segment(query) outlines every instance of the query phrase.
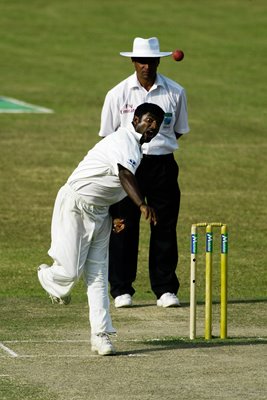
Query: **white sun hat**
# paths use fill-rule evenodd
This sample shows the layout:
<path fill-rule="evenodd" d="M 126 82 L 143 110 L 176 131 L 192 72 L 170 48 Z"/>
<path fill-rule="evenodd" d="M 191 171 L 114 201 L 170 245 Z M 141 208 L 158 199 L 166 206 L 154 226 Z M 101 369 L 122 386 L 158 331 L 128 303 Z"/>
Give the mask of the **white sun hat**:
<path fill-rule="evenodd" d="M 155 58 L 168 56 L 172 54 L 172 52 L 160 52 L 160 48 L 158 38 L 154 37 L 146 39 L 138 37 L 134 39 L 133 46 L 133 51 L 131 52 L 120 52 L 120 55 L 127 57 L 142 57 L 144 58 L 153 57 Z"/>

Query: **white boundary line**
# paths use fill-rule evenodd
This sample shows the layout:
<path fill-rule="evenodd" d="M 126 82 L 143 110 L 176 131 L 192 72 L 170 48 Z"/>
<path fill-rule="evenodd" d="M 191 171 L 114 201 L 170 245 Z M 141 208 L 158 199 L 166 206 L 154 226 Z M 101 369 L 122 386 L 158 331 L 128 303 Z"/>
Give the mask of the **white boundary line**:
<path fill-rule="evenodd" d="M 71 339 L 64 339 L 66 340 L 60 339 L 53 339 L 37 340 L 33 340 L 29 339 L 27 340 L 5 340 L 5 343 L 9 344 L 22 343 L 34 343 L 36 344 L 41 343 L 39 344 L 46 343 L 90 343 L 90 339 L 77 339 L 79 340 Z M 122 342 L 142 343 L 146 342 L 163 341 L 163 342 L 167 340 L 168 341 L 169 339 L 152 338 L 144 339 L 119 339 L 115 336 L 116 337 L 112 337 L 112 341 L 117 342 L 117 341 Z"/>
<path fill-rule="evenodd" d="M 0 343 L 0 348 L 9 354 L 10 356 L 15 357 L 19 357 L 19 355 L 12 350 L 6 346 L 1 342 Z"/>
<path fill-rule="evenodd" d="M 14 358 L 26 359 L 27 358 L 86 358 L 91 358 L 100 357 L 96 354 L 40 354 L 35 354 L 31 355 L 27 354 L 20 354 L 20 355 L 16 353 L 8 347 L 1 342 L 0 343 L 0 348 L 6 352 Z M 69 339 L 63 340 L 52 340 L 5 340 L 5 344 L 15 344 L 24 343 L 29 344 L 56 343 L 60 344 L 77 343 L 90 343 L 90 340 L 86 339 L 82 340 L 72 340 L 74 339 L 68 340 Z M 130 357 L 147 357 L 147 354 L 137 354 L 128 352 L 125 356 Z M 125 339 L 120 342 L 133 342 L 137 343 L 139 342 L 143 342 L 143 340 L 133 339 L 134 340 L 129 339 Z M 5 357 L 4 355 L 0 355 L 0 359 Z M 116 338 L 114 341 L 116 342 Z M 118 356 L 120 355 L 118 352 Z"/>
<path fill-rule="evenodd" d="M 19 354 L 15 352 L 11 349 L 0 342 L 0 349 L 4 350 L 10 356 L 14 358 L 27 359 L 31 358 L 33 359 L 40 358 L 38 359 L 51 358 L 79 358 L 83 359 L 90 358 L 96 358 L 100 357 L 96 354 L 31 354 Z M 30 344 L 55 343 L 61 344 L 76 343 L 88 343 L 91 341 L 87 339 L 75 340 L 68 340 L 70 339 L 62 340 L 32 340 L 5 340 L 5 344 L 26 343 Z M 147 339 L 123 339 L 118 341 L 122 342 L 143 343 L 143 344 L 151 342 L 162 341 L 168 341 L 168 339 L 153 338 Z M 117 356 L 134 357 L 148 357 L 150 355 L 142 352 L 140 353 L 130 352 L 129 348 L 129 353 L 124 350 L 121 354 L 118 352 Z M 267 338 L 259 337 L 255 337 L 255 339 L 265 341 Z M 0 355 L 0 359 L 6 358 L 6 355 Z M 7 376 L 5 375 L 0 375 L 0 376 Z M 116 338 L 114 341 L 117 342 Z M 148 351 L 149 354 L 149 348 Z"/>
<path fill-rule="evenodd" d="M 23 110 L 5 109 L 1 109 L 0 107 L 0 113 L 54 113 L 54 111 L 50 109 L 43 107 L 34 105 L 30 103 L 28 103 L 12 98 L 1 96 L 0 95 L 0 100 L 3 99 L 3 100 L 11 102 L 19 106 L 20 105 L 26 107 L 31 107 L 34 109 L 30 110 Z"/>
<path fill-rule="evenodd" d="M 89 343 L 90 341 L 89 339 L 81 340 L 73 340 L 75 339 L 67 340 L 69 339 L 63 340 L 55 340 L 51 339 L 45 340 L 34 340 L 28 339 L 30 340 L 5 340 L 5 343 L 41 343 Z"/>

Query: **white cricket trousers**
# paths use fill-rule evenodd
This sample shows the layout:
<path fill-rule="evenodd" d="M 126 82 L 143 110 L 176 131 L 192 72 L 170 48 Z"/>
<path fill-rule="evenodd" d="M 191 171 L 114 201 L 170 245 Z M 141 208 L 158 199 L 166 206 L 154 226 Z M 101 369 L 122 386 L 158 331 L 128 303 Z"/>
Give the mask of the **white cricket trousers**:
<path fill-rule="evenodd" d="M 82 274 L 86 283 L 89 308 L 89 318 L 91 329 L 91 334 L 97 334 L 103 332 L 112 333 L 116 332 L 112 325 L 111 317 L 109 311 L 108 280 L 108 255 L 109 241 L 111 226 L 111 218 L 109 214 L 109 207 L 100 207 L 91 205 L 86 202 L 86 197 L 78 195 L 67 183 L 58 192 L 54 207 L 51 230 L 51 246 L 48 253 L 54 261 L 53 265 L 49 268 L 42 270 L 42 285 L 47 292 L 57 297 L 64 297 L 69 294 L 71 290 Z"/>

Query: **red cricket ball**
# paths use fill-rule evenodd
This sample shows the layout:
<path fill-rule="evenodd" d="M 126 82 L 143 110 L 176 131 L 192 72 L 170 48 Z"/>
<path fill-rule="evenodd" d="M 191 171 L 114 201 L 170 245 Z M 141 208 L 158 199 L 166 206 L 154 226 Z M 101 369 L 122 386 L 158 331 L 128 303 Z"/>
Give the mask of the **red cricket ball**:
<path fill-rule="evenodd" d="M 184 58 L 184 54 L 182 50 L 177 49 L 172 52 L 172 56 L 175 61 L 180 61 Z"/>

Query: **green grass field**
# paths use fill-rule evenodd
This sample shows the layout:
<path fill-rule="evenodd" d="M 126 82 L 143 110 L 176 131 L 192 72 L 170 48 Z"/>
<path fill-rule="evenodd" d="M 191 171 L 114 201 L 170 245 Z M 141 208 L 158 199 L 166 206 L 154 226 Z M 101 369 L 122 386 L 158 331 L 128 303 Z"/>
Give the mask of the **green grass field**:
<path fill-rule="evenodd" d="M 266 2 L 262 0 L 225 0 L 137 1 L 132 4 L 117 0 L 84 1 L 2 0 L 0 6 L 0 50 L 1 58 L 0 95 L 14 98 L 54 110 L 54 114 L 0 114 L 0 300 L 3 313 L 0 341 L 17 339 L 44 338 L 59 334 L 60 329 L 87 329 L 86 299 L 83 284 L 79 283 L 73 293 L 75 312 L 56 311 L 57 320 L 47 311 L 49 304 L 36 278 L 36 266 L 49 260 L 47 253 L 50 242 L 50 223 L 53 204 L 57 191 L 88 150 L 97 142 L 101 108 L 107 90 L 132 73 L 133 68 L 129 60 L 119 56 L 119 52 L 131 50 L 133 38 L 156 36 L 160 39 L 162 52 L 182 48 L 186 56 L 182 62 L 176 64 L 169 56 L 161 61 L 159 72 L 177 81 L 186 88 L 188 99 L 190 134 L 181 139 L 176 157 L 180 167 L 180 184 L 182 192 L 182 202 L 177 230 L 180 254 L 179 265 L 177 270 L 181 285 L 179 296 L 182 303 L 189 304 L 190 228 L 192 223 L 206 221 L 221 221 L 229 225 L 229 299 L 232 304 L 266 303 L 266 237 L 267 137 L 266 86 L 267 42 L 266 38 L 267 12 Z M 142 222 L 138 278 L 137 276 L 135 302 L 155 302 L 149 283 L 147 263 L 148 243 L 148 226 Z M 41 393 L 27 381 L 21 386 L 17 383 L 8 387 L 3 399 L 62 399 L 53 385 L 53 393 Z M 256 321 L 243 309 L 243 322 L 246 326 L 246 336 L 253 336 L 254 323 L 265 324 L 263 313 L 257 313 Z M 199 260 L 198 301 L 204 300 L 204 243 L 199 242 L 203 252 Z M 219 299 L 218 256 L 214 256 L 214 300 Z M 73 399 L 85 399 L 74 395 Z"/>

